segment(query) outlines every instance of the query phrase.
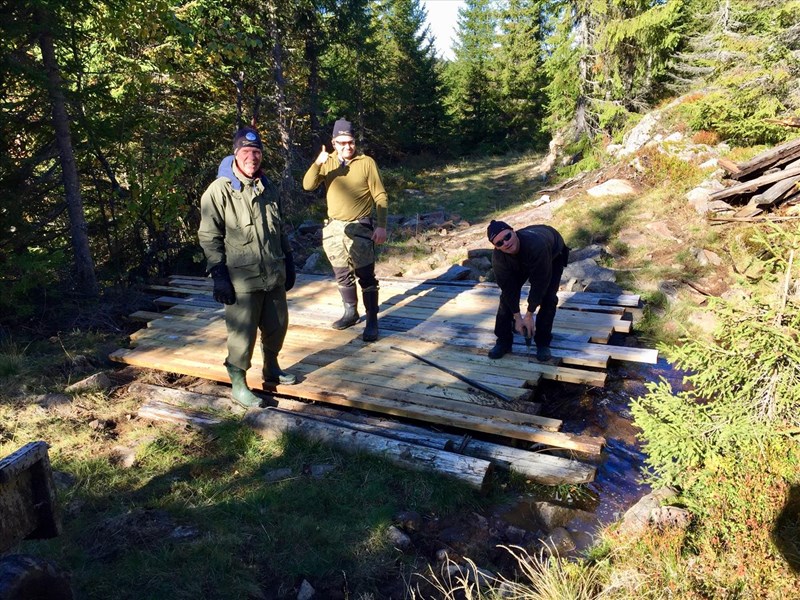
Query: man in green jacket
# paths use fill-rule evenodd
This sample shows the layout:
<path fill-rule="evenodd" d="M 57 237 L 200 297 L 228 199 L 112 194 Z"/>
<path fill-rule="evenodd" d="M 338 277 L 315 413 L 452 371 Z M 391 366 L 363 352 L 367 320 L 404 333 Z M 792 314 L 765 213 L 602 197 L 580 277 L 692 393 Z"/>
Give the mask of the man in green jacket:
<path fill-rule="evenodd" d="M 344 315 L 332 324 L 333 329 L 346 329 L 358 321 L 356 278 L 359 283 L 366 312 L 366 322 L 363 336 L 364 341 L 375 341 L 378 337 L 378 281 L 375 275 L 375 244 L 383 244 L 387 238 L 388 197 L 381 180 L 377 166 L 373 158 L 357 152 L 351 122 L 340 118 L 334 125 L 332 139 L 334 151 L 329 154 L 325 147 L 303 177 L 303 188 L 310 192 L 325 183 L 328 219 L 323 231 L 323 248 L 333 268 L 344 306 Z M 372 212 L 374 207 L 376 214 L 376 220 L 373 227 Z"/>
<path fill-rule="evenodd" d="M 263 359 L 263 378 L 265 383 L 288 385 L 296 383 L 295 376 L 281 370 L 277 358 L 282 347 L 288 326 L 288 312 L 286 292 L 294 283 L 294 271 L 289 243 L 283 229 L 283 214 L 277 189 L 260 170 L 263 147 L 259 134 L 252 127 L 243 127 L 236 132 L 233 142 L 233 157 L 230 163 L 223 161 L 217 178 L 206 190 L 201 199 L 201 221 L 198 235 L 214 285 L 213 298 L 225 305 L 228 353 L 225 363 L 233 388 L 232 397 L 245 408 L 259 406 L 261 401 L 247 387 L 246 372 L 250 367 L 257 335 L 260 330 Z"/>

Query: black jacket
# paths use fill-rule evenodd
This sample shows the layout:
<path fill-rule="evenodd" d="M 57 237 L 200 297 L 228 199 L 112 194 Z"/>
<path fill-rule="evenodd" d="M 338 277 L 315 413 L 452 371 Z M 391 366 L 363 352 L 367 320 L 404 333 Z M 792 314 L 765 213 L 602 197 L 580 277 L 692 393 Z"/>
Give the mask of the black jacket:
<path fill-rule="evenodd" d="M 547 225 L 533 225 L 515 231 L 520 241 L 520 251 L 513 255 L 505 253 L 498 249 L 493 250 L 492 262 L 496 280 L 501 290 L 501 302 L 506 304 L 506 308 L 513 313 L 520 313 L 520 296 L 522 287 L 526 281 L 530 281 L 530 292 L 528 298 L 528 311 L 534 312 L 541 303 L 552 276 L 554 263 L 562 267 L 567 265 L 569 249 L 558 231 Z"/>

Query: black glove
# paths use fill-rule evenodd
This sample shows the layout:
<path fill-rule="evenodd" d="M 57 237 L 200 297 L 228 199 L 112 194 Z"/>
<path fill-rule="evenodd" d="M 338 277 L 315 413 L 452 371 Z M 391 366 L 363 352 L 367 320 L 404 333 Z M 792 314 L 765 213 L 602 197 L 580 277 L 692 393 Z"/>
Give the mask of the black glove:
<path fill-rule="evenodd" d="M 296 280 L 296 272 L 292 254 L 289 252 L 285 252 L 285 256 L 286 278 L 284 287 L 286 291 L 290 290 L 294 287 Z"/>
<path fill-rule="evenodd" d="M 235 303 L 236 299 L 235 291 L 226 265 L 221 264 L 211 268 L 210 273 L 214 282 L 213 297 L 216 301 L 226 305 L 231 305 Z"/>

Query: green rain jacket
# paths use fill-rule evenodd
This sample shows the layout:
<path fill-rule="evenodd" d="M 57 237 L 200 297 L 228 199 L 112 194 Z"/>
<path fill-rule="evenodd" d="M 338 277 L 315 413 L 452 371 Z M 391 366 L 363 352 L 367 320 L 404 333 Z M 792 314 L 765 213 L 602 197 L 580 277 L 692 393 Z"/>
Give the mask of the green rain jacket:
<path fill-rule="evenodd" d="M 236 293 L 243 293 L 273 289 L 284 285 L 286 279 L 285 254 L 289 248 L 288 240 L 283 231 L 283 213 L 277 188 L 265 176 L 249 179 L 233 164 L 227 175 L 218 177 L 207 189 L 201 199 L 201 221 L 198 233 L 199 241 L 206 257 L 208 271 L 220 264 L 226 264 Z"/>

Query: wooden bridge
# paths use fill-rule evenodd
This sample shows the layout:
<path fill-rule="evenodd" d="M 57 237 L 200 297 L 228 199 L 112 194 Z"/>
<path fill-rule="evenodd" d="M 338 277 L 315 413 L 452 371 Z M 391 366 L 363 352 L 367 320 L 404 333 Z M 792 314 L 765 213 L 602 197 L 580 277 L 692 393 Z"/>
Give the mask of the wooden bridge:
<path fill-rule="evenodd" d="M 604 439 L 560 432 L 561 421 L 536 415 L 539 407 L 530 399 L 540 378 L 603 387 L 609 360 L 656 363 L 657 351 L 608 344 L 613 332 L 629 333 L 632 324 L 630 308 L 640 305 L 638 295 L 559 292 L 559 306 L 554 325 L 553 360 L 542 364 L 535 359 L 535 346 L 528 351 L 522 338 L 515 339 L 513 353 L 495 361 L 485 355 L 496 340 L 492 329 L 500 290 L 493 284 L 395 279 L 381 279 L 380 340 L 372 343 L 362 342 L 363 321 L 344 331 L 330 330 L 330 323 L 341 315 L 341 301 L 335 282 L 329 277 L 299 275 L 295 288 L 289 292 L 290 327 L 280 358 L 282 368 L 299 376 L 298 385 L 264 387 L 261 380 L 261 357 L 257 347 L 248 376 L 249 385 L 285 398 L 351 407 L 431 425 L 535 443 L 536 448 L 549 447 L 571 450 L 584 455 L 599 455 Z M 226 337 L 223 308 L 211 298 L 212 281 L 206 278 L 174 276 L 168 286 L 153 287 L 164 294 L 156 302 L 164 312 L 137 312 L 130 316 L 148 325 L 131 336 L 131 348 L 117 350 L 110 357 L 124 363 L 228 383 L 225 367 Z M 472 383 L 463 381 L 447 371 L 463 376 Z"/>

